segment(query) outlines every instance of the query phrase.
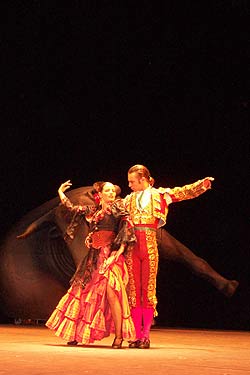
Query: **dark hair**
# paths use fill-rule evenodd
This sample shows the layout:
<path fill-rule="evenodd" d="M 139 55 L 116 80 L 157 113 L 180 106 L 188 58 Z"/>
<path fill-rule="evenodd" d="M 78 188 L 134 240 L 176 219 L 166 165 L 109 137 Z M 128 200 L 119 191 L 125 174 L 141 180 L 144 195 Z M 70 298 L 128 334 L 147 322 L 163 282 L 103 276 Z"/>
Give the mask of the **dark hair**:
<path fill-rule="evenodd" d="M 94 191 L 98 193 L 101 192 L 102 192 L 103 188 L 106 183 L 108 183 L 108 181 L 98 181 L 93 184 Z M 118 185 L 114 185 L 116 194 L 116 196 L 120 196 L 121 192 L 121 188 Z M 109 183 L 111 183 L 110 181 Z"/>
<path fill-rule="evenodd" d="M 149 183 L 152 187 L 153 186 L 155 181 L 153 177 L 150 176 L 150 172 L 149 172 L 148 168 L 143 165 L 138 164 L 133 166 L 128 170 L 128 174 L 135 173 L 136 173 L 139 178 L 140 178 L 144 177 Z"/>

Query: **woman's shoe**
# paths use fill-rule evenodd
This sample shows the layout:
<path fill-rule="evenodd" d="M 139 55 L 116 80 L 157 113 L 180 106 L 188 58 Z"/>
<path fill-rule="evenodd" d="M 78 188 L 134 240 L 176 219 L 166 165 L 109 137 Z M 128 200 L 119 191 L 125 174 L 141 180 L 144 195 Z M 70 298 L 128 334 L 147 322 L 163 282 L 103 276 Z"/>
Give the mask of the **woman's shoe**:
<path fill-rule="evenodd" d="M 112 344 L 112 348 L 117 349 L 118 349 L 122 348 L 123 338 L 119 338 L 115 337 L 113 342 Z"/>
<path fill-rule="evenodd" d="M 67 342 L 67 345 L 72 346 L 74 346 L 78 344 L 79 343 L 75 340 Z"/>

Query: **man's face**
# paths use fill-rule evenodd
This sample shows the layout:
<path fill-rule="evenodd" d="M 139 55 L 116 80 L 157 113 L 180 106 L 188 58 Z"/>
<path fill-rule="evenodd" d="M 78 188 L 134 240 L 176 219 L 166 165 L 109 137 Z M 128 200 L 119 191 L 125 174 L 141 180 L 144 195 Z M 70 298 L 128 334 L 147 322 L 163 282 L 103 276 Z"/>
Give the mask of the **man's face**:
<path fill-rule="evenodd" d="M 136 192 L 139 191 L 143 190 L 143 186 L 142 179 L 137 177 L 137 173 L 135 172 L 128 174 L 128 185 L 132 191 Z"/>

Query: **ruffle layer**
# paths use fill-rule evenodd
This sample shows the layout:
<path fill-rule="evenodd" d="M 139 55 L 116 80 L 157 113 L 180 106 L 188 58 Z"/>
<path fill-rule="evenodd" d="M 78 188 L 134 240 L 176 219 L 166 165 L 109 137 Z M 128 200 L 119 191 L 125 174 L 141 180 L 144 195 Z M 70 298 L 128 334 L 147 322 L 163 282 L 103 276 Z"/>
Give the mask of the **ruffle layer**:
<path fill-rule="evenodd" d="M 67 341 L 71 341 L 75 340 L 83 344 L 88 344 L 92 343 L 96 340 L 101 340 L 106 337 L 115 332 L 115 328 L 107 298 L 107 285 L 110 285 L 117 295 L 121 304 L 123 317 L 122 322 L 122 335 L 125 340 L 135 340 L 135 331 L 134 326 L 130 312 L 127 296 L 126 289 L 128 278 L 127 270 L 123 256 L 120 256 L 118 262 L 114 261 L 110 263 L 104 273 L 100 274 L 97 269 L 92 275 L 92 279 L 87 285 L 85 289 L 78 283 L 71 286 L 67 292 L 61 299 L 46 323 L 47 327 L 55 331 L 55 335 Z"/>

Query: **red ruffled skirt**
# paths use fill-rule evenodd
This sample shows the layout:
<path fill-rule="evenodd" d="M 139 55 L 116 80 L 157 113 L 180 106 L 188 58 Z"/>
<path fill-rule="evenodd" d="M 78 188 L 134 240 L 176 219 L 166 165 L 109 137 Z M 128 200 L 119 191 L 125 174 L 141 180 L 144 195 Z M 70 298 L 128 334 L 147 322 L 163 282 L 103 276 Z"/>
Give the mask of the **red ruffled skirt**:
<path fill-rule="evenodd" d="M 105 255 L 107 248 L 102 248 L 99 258 L 99 263 L 96 270 L 92 274 L 92 279 L 88 283 L 84 289 L 79 282 L 73 284 L 59 302 L 57 306 L 47 321 L 46 326 L 55 331 L 55 335 L 67 341 L 71 341 L 75 340 L 79 343 L 86 344 L 92 343 L 96 340 L 100 340 L 115 332 L 115 328 L 107 298 L 107 285 L 110 285 L 118 297 L 122 308 L 122 331 L 123 339 L 128 340 L 135 340 L 135 330 L 131 315 L 127 297 L 126 288 L 128 281 L 128 271 L 122 254 L 116 262 L 113 257 L 106 258 Z"/>

